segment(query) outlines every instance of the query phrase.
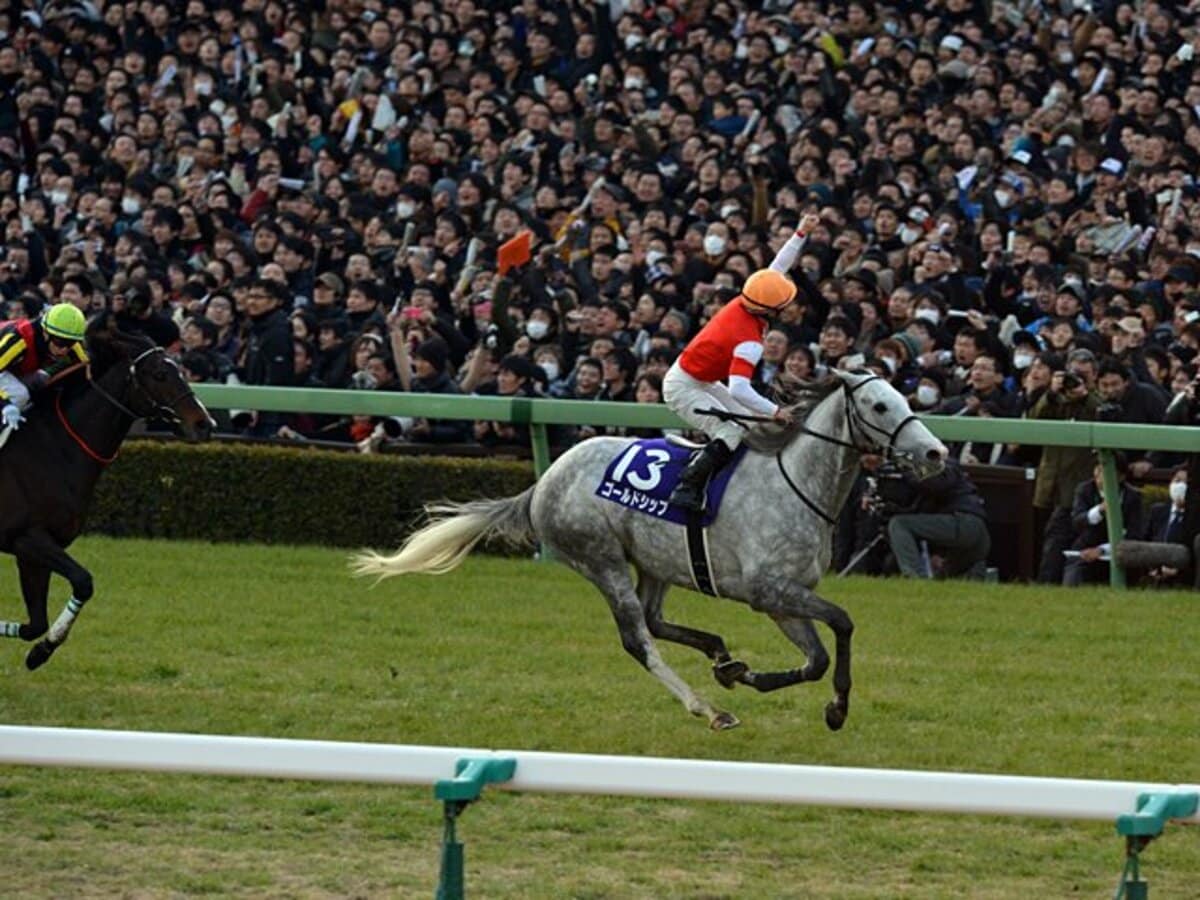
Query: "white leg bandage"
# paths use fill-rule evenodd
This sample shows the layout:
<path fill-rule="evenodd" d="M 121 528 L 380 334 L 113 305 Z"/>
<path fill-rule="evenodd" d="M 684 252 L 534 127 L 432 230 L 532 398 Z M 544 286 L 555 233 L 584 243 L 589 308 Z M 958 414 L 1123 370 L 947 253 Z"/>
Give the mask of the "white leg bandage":
<path fill-rule="evenodd" d="M 63 610 L 50 628 L 47 637 L 53 644 L 59 644 L 66 640 L 73 623 L 84 604 L 72 596 L 67 603 Z"/>

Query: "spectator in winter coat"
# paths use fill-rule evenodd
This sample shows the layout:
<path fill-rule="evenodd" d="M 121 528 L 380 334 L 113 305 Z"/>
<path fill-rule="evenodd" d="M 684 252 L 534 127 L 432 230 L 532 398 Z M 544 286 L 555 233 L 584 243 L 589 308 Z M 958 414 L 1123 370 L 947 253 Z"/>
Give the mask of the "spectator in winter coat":
<path fill-rule="evenodd" d="M 284 288 L 275 282 L 260 278 L 251 285 L 245 301 L 250 327 L 241 379 L 245 384 L 265 386 L 288 386 L 293 382 L 294 362 L 291 325 L 282 307 Z M 284 422 L 282 414 L 272 412 L 254 413 L 248 433 L 255 436 L 273 436 Z"/>

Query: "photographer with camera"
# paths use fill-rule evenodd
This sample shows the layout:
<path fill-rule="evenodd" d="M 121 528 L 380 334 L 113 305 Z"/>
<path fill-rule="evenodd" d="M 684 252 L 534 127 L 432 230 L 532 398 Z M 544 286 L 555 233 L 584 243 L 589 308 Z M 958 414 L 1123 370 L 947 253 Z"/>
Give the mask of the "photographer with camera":
<path fill-rule="evenodd" d="M 981 576 L 991 545 L 983 499 L 962 468 L 953 460 L 948 460 L 942 472 L 920 480 L 910 472 L 899 472 L 884 465 L 881 456 L 867 455 L 862 458 L 863 469 L 876 474 L 879 482 L 896 482 L 882 493 L 898 499 L 906 495 L 911 498 L 906 508 L 894 509 L 897 504 L 886 504 L 879 512 L 886 520 L 886 535 L 902 575 L 924 579 L 933 577 L 921 550 L 921 541 L 927 542 L 929 553 L 945 558 L 945 575 L 952 576 L 968 574 Z"/>
<path fill-rule="evenodd" d="M 1162 424 L 1167 406 L 1158 391 L 1151 386 L 1135 380 L 1129 367 L 1121 361 L 1110 357 L 1102 360 L 1098 373 L 1097 386 L 1102 402 L 1096 413 L 1098 421 L 1134 424 Z"/>
<path fill-rule="evenodd" d="M 1085 447 L 1046 446 L 1042 450 L 1035 481 L 1033 506 L 1041 510 L 1050 510 L 1043 536 L 1042 554 L 1037 580 L 1042 583 L 1061 584 L 1063 575 L 1063 550 L 1068 549 L 1074 536 L 1071 524 L 1071 512 L 1077 485 L 1088 478 L 1092 464 L 1091 452 Z M 1046 391 L 1029 412 L 1029 419 L 1092 421 L 1102 401 L 1094 388 L 1098 370 L 1097 360 L 1090 350 L 1079 348 L 1068 354 L 1066 370 L 1054 372 Z"/>
<path fill-rule="evenodd" d="M 1126 364 L 1114 358 L 1106 358 L 1101 363 L 1097 384 L 1102 403 L 1097 410 L 1097 420 L 1104 422 L 1135 424 L 1162 424 L 1168 406 L 1159 391 L 1150 385 L 1137 381 Z M 1143 477 L 1155 465 L 1148 450 L 1130 449 L 1125 451 L 1129 457 L 1130 473 L 1136 477 Z"/>

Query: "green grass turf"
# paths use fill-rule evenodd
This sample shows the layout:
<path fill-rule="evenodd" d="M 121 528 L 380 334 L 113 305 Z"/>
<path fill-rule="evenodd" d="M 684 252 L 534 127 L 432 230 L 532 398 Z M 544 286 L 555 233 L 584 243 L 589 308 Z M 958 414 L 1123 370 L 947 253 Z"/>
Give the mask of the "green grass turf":
<path fill-rule="evenodd" d="M 85 539 L 75 552 L 95 573 L 97 591 L 66 645 L 40 672 L 25 672 L 20 642 L 0 641 L 0 722 L 30 724 L 1196 783 L 1200 781 L 1196 720 L 1200 626 L 1195 595 L 830 578 L 822 589 L 856 618 L 855 690 L 847 728 L 834 735 L 822 724 L 829 680 L 766 694 L 717 687 L 699 653 L 669 644 L 663 652 L 685 679 L 744 720 L 736 731 L 712 734 L 622 651 L 603 599 L 562 566 L 474 556 L 452 576 L 393 579 L 372 590 L 347 576 L 342 550 Z M 1122 845 L 1109 824 L 490 792 L 461 819 L 469 895 L 488 898 L 1111 897 L 1122 862 Z M 430 897 L 436 881 L 442 812 L 429 790 L 370 786 L 0 767 L 0 897 Z M 792 667 L 798 654 L 768 620 L 736 604 L 674 591 L 667 602 L 668 618 L 722 633 L 737 654 L 759 669 Z M 1200 879 L 1200 832 L 1175 827 L 1146 851 L 1143 871 L 1156 898 L 1191 898 Z M 0 618 L 23 619 L 14 566 L 0 561 Z M 67 596 L 55 581 L 52 618 Z"/>

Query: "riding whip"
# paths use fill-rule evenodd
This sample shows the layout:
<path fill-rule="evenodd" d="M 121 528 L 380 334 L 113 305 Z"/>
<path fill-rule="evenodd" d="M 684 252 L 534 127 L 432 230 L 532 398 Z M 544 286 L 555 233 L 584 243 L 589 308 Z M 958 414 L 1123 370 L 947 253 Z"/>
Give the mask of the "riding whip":
<path fill-rule="evenodd" d="M 765 423 L 770 424 L 778 424 L 776 419 L 769 417 L 737 413 L 715 408 L 697 408 L 692 411 L 699 415 L 705 415 L 720 419 L 724 421 Z"/>

